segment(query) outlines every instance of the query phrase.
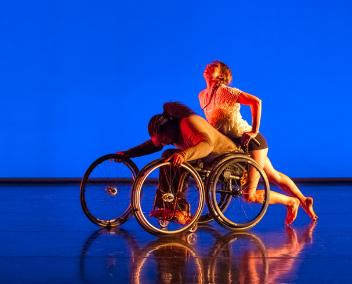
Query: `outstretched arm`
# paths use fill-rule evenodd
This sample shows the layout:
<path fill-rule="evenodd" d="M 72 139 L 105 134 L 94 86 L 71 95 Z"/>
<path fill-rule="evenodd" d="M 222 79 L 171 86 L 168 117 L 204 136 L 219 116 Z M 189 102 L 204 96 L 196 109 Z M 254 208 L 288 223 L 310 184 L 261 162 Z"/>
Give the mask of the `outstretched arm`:
<path fill-rule="evenodd" d="M 163 148 L 162 145 L 157 146 L 153 144 L 154 143 L 150 140 L 147 141 L 139 145 L 122 152 L 119 152 L 122 154 L 128 157 L 137 157 L 154 153 L 159 151 Z"/>

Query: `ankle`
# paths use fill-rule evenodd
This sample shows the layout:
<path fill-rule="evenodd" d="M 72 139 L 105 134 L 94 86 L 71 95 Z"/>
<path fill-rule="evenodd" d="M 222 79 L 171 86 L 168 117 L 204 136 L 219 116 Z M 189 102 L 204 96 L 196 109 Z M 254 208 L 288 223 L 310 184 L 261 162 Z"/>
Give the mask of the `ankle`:
<path fill-rule="evenodd" d="M 299 200 L 296 198 L 292 197 L 289 201 L 287 205 L 291 207 L 296 206 L 298 203 L 299 205 Z"/>

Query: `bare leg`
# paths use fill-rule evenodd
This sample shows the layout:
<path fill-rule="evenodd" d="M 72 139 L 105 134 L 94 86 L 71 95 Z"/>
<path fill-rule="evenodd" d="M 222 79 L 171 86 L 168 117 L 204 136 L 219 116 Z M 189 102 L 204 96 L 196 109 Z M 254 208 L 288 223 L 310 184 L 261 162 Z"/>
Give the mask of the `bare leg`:
<path fill-rule="evenodd" d="M 287 207 L 286 224 L 290 224 L 296 219 L 299 205 L 299 201 L 297 198 L 288 196 L 272 191 L 271 190 L 269 204 L 282 204 Z M 259 179 L 259 175 L 257 171 L 251 166 L 249 173 L 249 185 L 245 194 L 245 197 L 248 201 L 253 202 L 262 203 L 264 200 L 264 190 L 257 190 L 257 187 Z M 264 168 L 265 163 L 267 156 L 268 149 L 258 150 L 252 151 L 252 156 L 257 163 L 263 168 Z"/>
<path fill-rule="evenodd" d="M 292 196 L 298 198 L 302 207 L 309 217 L 314 221 L 316 221 L 318 217 L 315 213 L 313 207 L 313 197 L 306 197 L 289 177 L 278 171 L 273 167 L 268 157 L 266 158 L 264 166 L 264 170 L 268 177 L 269 181 L 277 185 L 284 191 Z"/>

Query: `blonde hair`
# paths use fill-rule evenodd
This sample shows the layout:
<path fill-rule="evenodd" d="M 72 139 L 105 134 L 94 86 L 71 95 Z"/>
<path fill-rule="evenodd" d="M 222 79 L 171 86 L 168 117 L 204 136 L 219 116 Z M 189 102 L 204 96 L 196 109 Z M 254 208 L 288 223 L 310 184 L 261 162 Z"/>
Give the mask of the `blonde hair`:
<path fill-rule="evenodd" d="M 226 64 L 221 61 L 217 60 L 216 60 L 210 64 L 218 65 L 220 68 L 220 74 L 217 78 L 219 83 L 222 84 L 228 85 L 231 83 L 232 79 L 232 73 L 230 69 Z"/>

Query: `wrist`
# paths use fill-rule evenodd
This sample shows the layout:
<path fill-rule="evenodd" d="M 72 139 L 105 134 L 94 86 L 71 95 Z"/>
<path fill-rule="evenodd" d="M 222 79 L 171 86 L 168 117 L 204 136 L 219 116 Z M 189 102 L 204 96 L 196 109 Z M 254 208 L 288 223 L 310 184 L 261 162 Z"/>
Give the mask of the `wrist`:
<path fill-rule="evenodd" d="M 130 157 L 130 153 L 129 155 L 128 151 L 124 151 L 116 153 L 119 154 L 125 158 L 129 158 Z"/>
<path fill-rule="evenodd" d="M 178 154 L 184 158 L 185 160 L 186 154 L 184 151 L 181 151 L 176 154 Z"/>

